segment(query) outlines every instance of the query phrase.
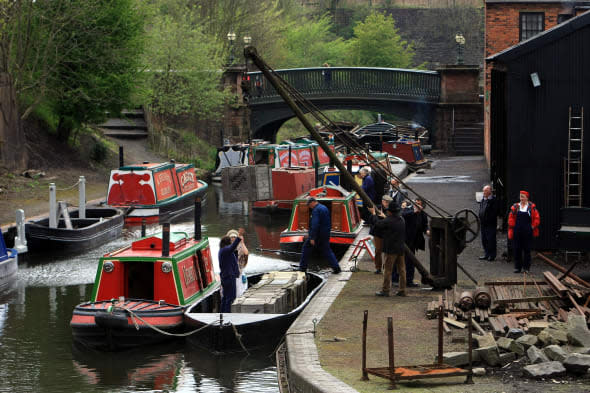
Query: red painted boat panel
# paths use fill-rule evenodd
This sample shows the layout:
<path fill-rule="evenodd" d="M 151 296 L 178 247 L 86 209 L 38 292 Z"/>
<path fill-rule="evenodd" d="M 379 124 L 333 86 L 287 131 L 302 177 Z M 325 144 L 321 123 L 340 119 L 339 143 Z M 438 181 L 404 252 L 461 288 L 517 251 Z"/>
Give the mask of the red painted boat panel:
<path fill-rule="evenodd" d="M 176 178 L 172 174 L 170 169 L 166 169 L 153 173 L 154 180 L 158 202 L 177 196 L 177 194 L 173 178 Z"/>
<path fill-rule="evenodd" d="M 185 194 L 196 189 L 200 187 L 200 185 L 197 179 L 194 167 L 186 165 L 177 165 L 176 171 L 179 187 L 182 194 Z"/>
<path fill-rule="evenodd" d="M 195 256 L 191 256 L 177 263 L 181 287 L 184 299 L 188 299 L 199 291 L 200 287 L 196 267 L 197 262 Z"/>
<path fill-rule="evenodd" d="M 133 242 L 132 245 L 131 250 L 135 251 L 142 250 L 152 250 L 161 251 L 163 245 L 161 237 L 152 236 Z M 188 246 L 187 241 L 187 237 L 171 237 L 171 241 L 169 243 L 169 249 L 171 252 L 176 251 L 180 251 L 183 247 Z M 137 255 L 136 251 L 133 255 Z M 142 252 L 142 256 L 146 254 Z"/>
<path fill-rule="evenodd" d="M 165 273 L 162 270 L 162 264 L 166 261 L 157 261 L 154 265 L 154 300 L 163 300 L 167 303 L 176 304 L 180 304 L 180 300 L 176 288 L 173 272 Z"/>
<path fill-rule="evenodd" d="M 276 200 L 294 200 L 298 196 L 312 189 L 315 185 L 315 170 L 311 168 L 302 169 L 304 168 L 279 168 L 272 170 L 273 198 Z"/>
<path fill-rule="evenodd" d="M 205 269 L 207 277 L 207 282 L 210 283 L 216 281 L 215 275 L 213 269 L 213 265 L 211 256 L 211 252 L 209 247 L 208 247 L 203 250 L 202 251 L 203 262 L 205 266 Z"/>
<path fill-rule="evenodd" d="M 292 243 L 303 242 L 304 236 L 302 235 L 295 235 L 291 236 L 284 236 L 280 238 L 280 243 Z"/>
<path fill-rule="evenodd" d="M 103 270 L 100 271 L 101 277 L 96 300 L 100 301 L 103 300 L 109 300 L 117 297 L 125 293 L 124 282 L 123 278 L 125 274 L 125 270 L 123 265 L 120 261 L 114 260 L 110 260 L 114 265 L 113 272 L 107 273 Z"/>
<path fill-rule="evenodd" d="M 335 235 L 332 234 L 330 238 L 330 243 L 339 244 L 353 244 L 354 242 L 354 238 L 348 237 L 339 237 Z"/>
<path fill-rule="evenodd" d="M 153 185 L 151 171 L 140 171 L 132 172 L 115 170 L 111 172 L 111 180 L 108 193 L 107 204 L 116 206 L 137 205 L 152 205 L 156 203 L 155 195 Z"/>

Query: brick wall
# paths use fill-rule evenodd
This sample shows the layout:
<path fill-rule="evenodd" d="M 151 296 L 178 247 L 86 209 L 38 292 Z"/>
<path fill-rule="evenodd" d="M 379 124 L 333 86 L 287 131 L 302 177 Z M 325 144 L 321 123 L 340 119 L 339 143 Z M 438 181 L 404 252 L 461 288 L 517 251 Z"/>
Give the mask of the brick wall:
<path fill-rule="evenodd" d="M 558 14 L 573 14 L 572 3 L 486 3 L 485 12 L 485 32 L 484 39 L 485 43 L 484 54 L 486 58 L 519 43 L 520 33 L 519 27 L 520 23 L 520 12 L 544 12 L 544 28 L 548 29 L 557 25 Z M 489 165 L 490 159 L 490 102 L 491 80 L 491 70 L 494 64 L 486 64 L 484 68 L 485 81 L 484 106 L 484 151 Z"/>

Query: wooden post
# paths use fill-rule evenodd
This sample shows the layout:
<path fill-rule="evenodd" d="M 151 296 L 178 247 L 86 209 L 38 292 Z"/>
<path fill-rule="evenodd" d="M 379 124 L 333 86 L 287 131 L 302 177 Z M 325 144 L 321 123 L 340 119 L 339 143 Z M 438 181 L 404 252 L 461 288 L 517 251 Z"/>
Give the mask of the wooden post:
<path fill-rule="evenodd" d="M 197 242 L 200 240 L 202 236 L 201 231 L 201 199 L 202 198 L 198 197 L 195 199 L 194 212 L 194 238 Z"/>
<path fill-rule="evenodd" d="M 364 310 L 363 324 L 362 339 L 362 375 L 361 380 L 369 380 L 367 371 L 366 366 L 366 346 L 367 334 L 368 314 L 368 310 Z"/>
<path fill-rule="evenodd" d="M 388 337 L 389 357 L 389 361 L 390 385 L 389 389 L 396 389 L 395 378 L 395 371 L 394 352 L 394 348 L 393 325 L 393 317 L 388 317 L 387 321 Z"/>
<path fill-rule="evenodd" d="M 438 334 L 439 332 L 438 339 L 438 365 L 442 367 L 443 361 L 443 325 L 444 313 L 443 306 L 439 306 L 439 325 Z"/>
<path fill-rule="evenodd" d="M 471 312 L 468 312 L 467 319 L 468 317 L 468 353 L 469 365 L 467 377 L 465 383 L 468 384 L 473 384 L 473 377 L 472 354 L 472 327 L 473 323 L 472 314 Z"/>

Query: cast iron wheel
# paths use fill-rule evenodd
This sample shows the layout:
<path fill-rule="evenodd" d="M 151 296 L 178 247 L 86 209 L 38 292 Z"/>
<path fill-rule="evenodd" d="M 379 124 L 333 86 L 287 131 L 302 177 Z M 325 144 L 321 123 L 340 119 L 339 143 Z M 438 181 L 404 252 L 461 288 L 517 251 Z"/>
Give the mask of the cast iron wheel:
<path fill-rule="evenodd" d="M 478 236 L 480 229 L 480 223 L 479 219 L 477 215 L 473 210 L 469 209 L 462 209 L 455 214 L 453 221 L 455 225 L 454 233 L 457 240 L 462 241 L 464 240 L 466 243 L 470 243 Z M 465 233 L 465 237 L 463 240 L 463 231 Z"/>

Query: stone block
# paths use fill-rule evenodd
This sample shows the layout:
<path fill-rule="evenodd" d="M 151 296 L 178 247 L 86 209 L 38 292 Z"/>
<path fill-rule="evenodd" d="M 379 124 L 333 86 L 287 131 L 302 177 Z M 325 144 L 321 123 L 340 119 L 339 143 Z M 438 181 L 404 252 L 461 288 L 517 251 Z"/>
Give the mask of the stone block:
<path fill-rule="evenodd" d="M 473 337 L 477 343 L 477 347 L 480 348 L 492 346 L 496 346 L 496 341 L 492 333 L 488 333 L 484 335 L 474 335 Z"/>
<path fill-rule="evenodd" d="M 509 351 L 514 353 L 518 355 L 519 356 L 523 356 L 525 353 L 525 349 L 524 345 L 516 341 L 513 341 L 509 347 Z"/>
<path fill-rule="evenodd" d="M 505 352 L 507 353 L 502 353 L 499 355 L 500 359 L 500 365 L 505 365 L 517 359 L 517 354 L 513 352 Z"/>
<path fill-rule="evenodd" d="M 551 361 L 542 363 L 525 366 L 523 369 L 524 375 L 533 378 L 548 378 L 562 376 L 566 374 L 566 369 L 560 362 L 556 361 Z"/>
<path fill-rule="evenodd" d="M 548 327 L 549 327 L 549 323 L 546 321 L 529 321 L 528 326 L 528 334 L 538 335 L 541 331 Z"/>
<path fill-rule="evenodd" d="M 590 355 L 590 347 L 581 347 L 583 348 L 578 348 L 572 351 L 573 352 L 577 353 Z"/>
<path fill-rule="evenodd" d="M 552 345 L 556 344 L 557 345 L 562 345 L 568 343 L 567 330 L 565 329 L 556 329 L 550 326 L 539 333 L 538 338 L 544 346 Z"/>
<path fill-rule="evenodd" d="M 505 351 L 510 351 L 510 346 L 514 341 L 515 340 L 505 337 L 500 337 L 496 342 L 497 346 L 501 349 Z"/>
<path fill-rule="evenodd" d="M 452 366 L 463 366 L 469 364 L 468 352 L 449 352 L 447 353 L 443 353 L 443 363 Z M 438 362 L 438 356 L 435 356 L 434 362 Z"/>
<path fill-rule="evenodd" d="M 543 351 L 547 357 L 551 360 L 558 361 L 562 362 L 568 355 L 566 351 L 561 347 L 557 345 L 551 345 L 544 348 Z"/>
<path fill-rule="evenodd" d="M 516 328 L 512 328 L 506 333 L 506 337 L 509 338 L 513 339 L 517 339 L 525 335 L 524 331 L 520 329 Z"/>
<path fill-rule="evenodd" d="M 567 338 L 569 343 L 573 345 L 586 347 L 590 346 L 590 332 L 587 326 L 586 320 L 584 316 L 578 315 L 571 315 L 568 317 L 567 328 Z"/>
<path fill-rule="evenodd" d="M 568 371 L 577 374 L 582 374 L 586 373 L 590 367 L 590 355 L 585 355 L 577 353 L 573 353 L 568 356 L 563 362 L 563 364 Z"/>
<path fill-rule="evenodd" d="M 526 349 L 537 344 L 538 340 L 537 336 L 527 334 L 517 339 L 516 338 L 516 343 L 520 344 Z"/>
<path fill-rule="evenodd" d="M 478 358 L 490 366 L 495 366 L 500 365 L 500 356 L 497 345 L 492 346 L 484 347 L 476 349 L 474 352 L 477 353 Z"/>
<path fill-rule="evenodd" d="M 486 375 L 486 371 L 485 368 L 481 367 L 475 367 L 477 368 L 473 368 L 472 371 L 474 376 L 482 376 Z"/>
<path fill-rule="evenodd" d="M 527 351 L 527 355 L 530 360 L 532 364 L 536 364 L 540 363 L 549 362 L 549 361 L 548 357 L 544 354 L 542 350 L 534 346 L 530 346 Z"/>

